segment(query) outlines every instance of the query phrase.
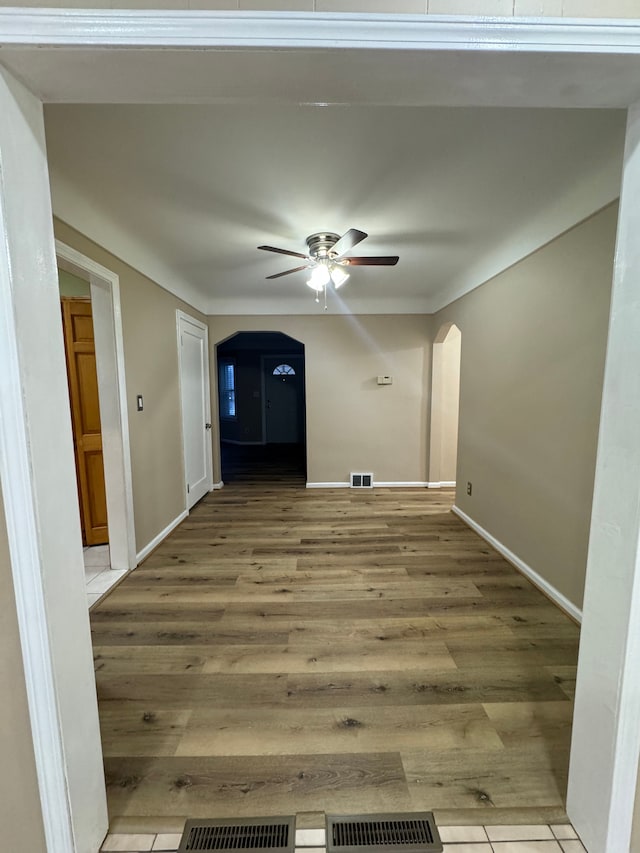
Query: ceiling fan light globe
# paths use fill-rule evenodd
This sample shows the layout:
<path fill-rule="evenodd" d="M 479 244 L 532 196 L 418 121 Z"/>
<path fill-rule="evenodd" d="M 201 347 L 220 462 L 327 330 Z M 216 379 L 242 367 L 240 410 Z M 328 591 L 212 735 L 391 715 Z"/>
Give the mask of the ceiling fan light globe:
<path fill-rule="evenodd" d="M 318 293 L 324 291 L 325 285 L 314 281 L 311 277 L 306 283 L 310 288 Z"/>
<path fill-rule="evenodd" d="M 313 270 L 311 274 L 310 280 L 313 284 L 314 289 L 321 289 L 329 283 L 330 279 L 330 273 L 328 267 L 323 263 L 319 263 Z"/>
<path fill-rule="evenodd" d="M 348 279 L 349 275 L 342 267 L 338 266 L 334 266 L 331 270 L 330 274 L 335 290 L 339 289 Z"/>

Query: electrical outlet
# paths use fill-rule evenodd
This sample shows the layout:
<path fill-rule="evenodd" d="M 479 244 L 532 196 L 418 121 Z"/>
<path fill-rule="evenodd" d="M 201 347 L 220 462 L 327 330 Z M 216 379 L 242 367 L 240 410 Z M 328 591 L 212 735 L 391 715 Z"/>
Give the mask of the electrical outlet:
<path fill-rule="evenodd" d="M 472 494 L 472 484 L 469 480 L 467 483 L 466 491 L 467 495 L 471 496 Z"/>

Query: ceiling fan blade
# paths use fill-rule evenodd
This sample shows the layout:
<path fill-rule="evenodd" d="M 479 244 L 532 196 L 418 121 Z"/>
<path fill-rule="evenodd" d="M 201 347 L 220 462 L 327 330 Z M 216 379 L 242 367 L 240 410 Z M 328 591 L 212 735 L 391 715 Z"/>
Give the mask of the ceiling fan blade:
<path fill-rule="evenodd" d="M 287 275 L 306 269 L 310 268 L 310 265 L 304 265 L 291 269 L 290 269 L 280 273 L 271 275 L 266 277 L 266 279 L 275 279 Z"/>
<path fill-rule="evenodd" d="M 308 258 L 308 255 L 292 251 L 270 246 L 265 245 L 256 247 L 259 249 L 272 252 L 306 259 Z"/>
<path fill-rule="evenodd" d="M 349 229 L 331 248 L 331 253 L 339 256 L 350 250 L 368 236 L 366 233 L 357 229 Z"/>
<path fill-rule="evenodd" d="M 368 257 L 351 257 L 342 259 L 341 263 L 345 263 L 349 265 L 353 265 L 374 266 L 378 265 L 383 266 L 392 266 L 397 264 L 399 260 L 399 256 L 372 256 Z"/>

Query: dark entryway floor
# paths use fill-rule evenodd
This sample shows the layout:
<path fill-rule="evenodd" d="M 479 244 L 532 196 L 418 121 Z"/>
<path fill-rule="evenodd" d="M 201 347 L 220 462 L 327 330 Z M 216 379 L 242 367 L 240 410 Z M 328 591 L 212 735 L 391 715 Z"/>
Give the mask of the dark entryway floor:
<path fill-rule="evenodd" d="M 304 483 L 306 472 L 305 444 L 234 445 L 222 442 L 221 447 L 222 479 L 224 483 L 236 483 L 249 484 L 253 482 L 260 483 L 286 483 L 292 485 L 300 485 Z"/>

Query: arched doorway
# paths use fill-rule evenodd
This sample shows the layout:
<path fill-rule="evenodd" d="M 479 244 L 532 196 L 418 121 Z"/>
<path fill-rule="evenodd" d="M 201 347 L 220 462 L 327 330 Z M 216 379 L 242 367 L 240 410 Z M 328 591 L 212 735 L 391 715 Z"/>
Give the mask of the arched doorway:
<path fill-rule="evenodd" d="M 440 328 L 436 336 L 433 347 L 429 473 L 429 482 L 432 487 L 450 487 L 456 484 L 461 354 L 461 331 L 454 323 L 447 323 Z"/>
<path fill-rule="evenodd" d="M 216 346 L 218 388 L 221 471 L 223 482 L 283 482 L 303 485 L 306 479 L 305 357 L 304 344 L 280 332 L 239 332 Z"/>

